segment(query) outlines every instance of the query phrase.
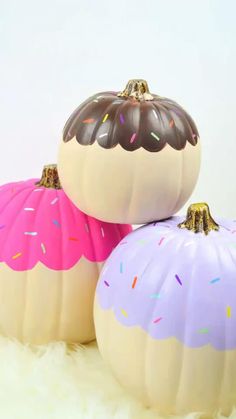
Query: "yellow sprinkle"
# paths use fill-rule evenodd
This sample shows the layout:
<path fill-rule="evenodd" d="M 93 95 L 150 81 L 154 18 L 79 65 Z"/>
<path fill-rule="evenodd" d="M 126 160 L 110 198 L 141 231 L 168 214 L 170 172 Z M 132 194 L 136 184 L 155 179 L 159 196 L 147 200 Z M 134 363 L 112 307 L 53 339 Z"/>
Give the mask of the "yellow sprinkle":
<path fill-rule="evenodd" d="M 44 244 L 42 242 L 41 244 L 41 248 L 43 253 L 45 254 L 46 253 L 46 249 Z"/>
<path fill-rule="evenodd" d="M 231 316 L 231 308 L 232 307 L 228 306 L 226 308 L 226 314 L 229 319 Z"/>
<path fill-rule="evenodd" d="M 106 122 L 107 118 L 108 120 L 109 114 L 106 114 L 104 117 L 102 122 L 104 122 L 102 123 Z"/>
<path fill-rule="evenodd" d="M 22 253 L 20 252 L 18 253 L 13 256 L 12 255 L 12 259 L 16 259 L 22 255 Z"/>
<path fill-rule="evenodd" d="M 128 317 L 128 313 L 125 311 L 127 310 L 121 309 L 122 314 L 126 317 Z"/>

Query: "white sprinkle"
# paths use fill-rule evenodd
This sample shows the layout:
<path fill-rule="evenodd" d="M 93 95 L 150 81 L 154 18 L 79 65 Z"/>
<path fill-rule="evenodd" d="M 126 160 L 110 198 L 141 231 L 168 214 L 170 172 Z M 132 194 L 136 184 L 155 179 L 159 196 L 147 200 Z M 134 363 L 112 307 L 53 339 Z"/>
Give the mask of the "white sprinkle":
<path fill-rule="evenodd" d="M 34 189 L 34 192 L 44 191 L 43 190 L 42 188 L 38 189 L 40 188 L 36 189 Z"/>
<path fill-rule="evenodd" d="M 25 211 L 35 211 L 35 209 L 33 208 L 24 208 Z"/>
<path fill-rule="evenodd" d="M 43 253 L 45 254 L 46 253 L 46 249 L 44 244 L 42 242 L 41 244 L 41 248 Z"/>
<path fill-rule="evenodd" d="M 51 205 L 53 205 L 57 202 L 59 198 L 58 197 L 54 198 L 51 202 Z"/>
<path fill-rule="evenodd" d="M 35 236 L 39 233 L 35 232 L 24 232 L 25 235 L 27 235 Z"/>
<path fill-rule="evenodd" d="M 156 112 L 153 108 L 153 113 L 156 119 L 158 119 L 158 117 Z"/>
<path fill-rule="evenodd" d="M 103 97 L 101 94 L 99 97 L 98 95 L 96 99 L 104 98 Z"/>
<path fill-rule="evenodd" d="M 98 103 L 98 102 L 99 101 L 95 99 L 95 100 L 92 101 Z"/>
<path fill-rule="evenodd" d="M 98 139 L 99 138 L 102 138 L 108 135 L 108 133 L 106 133 L 99 135 Z"/>
<path fill-rule="evenodd" d="M 190 245 L 194 243 L 195 242 L 191 241 L 184 244 L 185 247 Z"/>
<path fill-rule="evenodd" d="M 103 227 L 101 227 L 102 238 L 103 237 L 105 237 L 105 235 Z"/>

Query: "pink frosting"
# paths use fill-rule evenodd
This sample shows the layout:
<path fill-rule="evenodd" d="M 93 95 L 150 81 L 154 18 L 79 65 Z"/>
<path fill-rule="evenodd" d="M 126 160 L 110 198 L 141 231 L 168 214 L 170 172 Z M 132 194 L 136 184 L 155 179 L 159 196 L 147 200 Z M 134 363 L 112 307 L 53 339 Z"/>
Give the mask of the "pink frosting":
<path fill-rule="evenodd" d="M 67 270 L 74 266 L 83 255 L 88 261 L 99 262 L 106 260 L 113 249 L 125 235 L 131 231 L 131 226 L 126 225 L 106 223 L 89 216 L 77 209 L 65 194 L 63 190 L 50 189 L 34 185 L 39 179 L 32 179 L 25 181 L 9 183 L 0 187 L 0 261 L 6 263 L 10 268 L 19 271 L 32 269 L 39 261 L 49 268 L 56 270 Z"/>

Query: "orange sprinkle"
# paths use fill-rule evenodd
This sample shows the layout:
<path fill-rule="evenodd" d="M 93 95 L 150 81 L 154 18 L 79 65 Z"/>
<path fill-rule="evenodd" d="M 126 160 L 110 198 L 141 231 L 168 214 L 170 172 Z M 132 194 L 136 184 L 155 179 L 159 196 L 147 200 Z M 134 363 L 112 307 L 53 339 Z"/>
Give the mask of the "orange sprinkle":
<path fill-rule="evenodd" d="M 12 259 L 16 259 L 22 255 L 22 253 L 20 252 L 18 253 L 13 256 L 12 255 Z"/>
<path fill-rule="evenodd" d="M 78 239 L 74 237 L 70 237 L 69 240 L 76 241 L 78 241 Z"/>
<path fill-rule="evenodd" d="M 135 276 L 132 284 L 132 288 L 134 289 L 136 285 L 137 279 L 138 279 L 137 276 Z"/>
<path fill-rule="evenodd" d="M 84 120 L 83 119 L 83 123 L 90 123 L 94 122 L 94 119 L 93 118 L 89 118 Z"/>
<path fill-rule="evenodd" d="M 173 127 L 174 125 L 174 120 L 172 118 L 169 124 L 170 127 Z"/>

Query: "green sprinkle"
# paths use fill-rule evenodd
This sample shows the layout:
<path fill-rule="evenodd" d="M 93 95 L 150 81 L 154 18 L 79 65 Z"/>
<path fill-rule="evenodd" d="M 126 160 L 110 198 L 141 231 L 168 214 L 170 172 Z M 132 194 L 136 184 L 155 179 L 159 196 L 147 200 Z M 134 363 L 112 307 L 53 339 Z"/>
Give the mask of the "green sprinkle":
<path fill-rule="evenodd" d="M 199 333 L 203 334 L 207 334 L 209 331 L 209 329 L 207 328 L 203 328 L 199 330 Z"/>

